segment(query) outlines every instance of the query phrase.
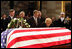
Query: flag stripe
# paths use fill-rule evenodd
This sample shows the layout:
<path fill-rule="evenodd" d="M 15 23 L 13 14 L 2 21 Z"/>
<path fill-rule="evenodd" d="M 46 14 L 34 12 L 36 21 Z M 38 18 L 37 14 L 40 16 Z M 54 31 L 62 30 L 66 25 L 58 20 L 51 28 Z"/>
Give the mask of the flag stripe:
<path fill-rule="evenodd" d="M 17 42 L 12 46 L 10 47 L 12 48 L 25 46 L 34 45 L 35 44 L 46 43 L 58 41 L 70 39 L 71 37 L 71 35 L 65 35 L 67 36 L 55 37 L 49 38 L 39 39 L 29 40 L 25 41 Z"/>
<path fill-rule="evenodd" d="M 64 44 L 71 43 L 71 39 L 69 39 L 67 40 L 57 41 L 55 42 L 45 43 L 32 45 L 27 46 L 17 47 L 18 48 L 41 48 L 53 46 Z"/>
<path fill-rule="evenodd" d="M 71 31 L 69 29 L 63 28 L 18 28 L 20 29 L 17 28 L 15 29 L 14 29 L 8 34 L 7 39 L 7 43 L 6 47 L 9 48 L 42 48 L 51 46 L 64 44 L 69 43 L 71 43 Z"/>
<path fill-rule="evenodd" d="M 61 33 L 49 34 L 37 35 L 28 36 L 24 36 L 18 37 L 10 41 L 12 42 L 9 42 L 9 46 L 8 44 L 9 47 L 16 43 L 17 42 L 28 40 L 38 39 L 47 38 L 56 37 L 68 35 L 71 35 L 71 32 L 65 32 Z"/>
<path fill-rule="evenodd" d="M 30 32 L 26 32 L 16 33 L 10 36 L 11 37 L 7 40 L 10 40 L 6 43 L 8 43 L 15 38 L 23 36 L 27 36 L 36 35 L 49 34 L 59 33 L 66 32 L 70 32 L 70 30 L 66 29 L 64 30 L 56 30 L 46 31 L 42 31 L 38 32 L 40 31 L 36 32 L 38 31 Z"/>
<path fill-rule="evenodd" d="M 51 29 L 53 28 L 49 29 L 50 28 L 46 29 L 34 29 L 22 30 L 15 30 L 11 35 L 15 33 L 25 32 L 29 32 L 38 31 L 45 31 L 56 30 L 62 30 L 66 28 L 55 28 Z"/>
<path fill-rule="evenodd" d="M 38 31 L 45 31 L 56 30 L 62 30 L 67 28 L 27 28 L 29 29 L 23 28 L 25 29 L 17 29 L 13 30 L 11 34 L 10 33 L 8 37 L 10 38 L 11 35 L 15 33 L 25 32 L 29 32 Z"/>

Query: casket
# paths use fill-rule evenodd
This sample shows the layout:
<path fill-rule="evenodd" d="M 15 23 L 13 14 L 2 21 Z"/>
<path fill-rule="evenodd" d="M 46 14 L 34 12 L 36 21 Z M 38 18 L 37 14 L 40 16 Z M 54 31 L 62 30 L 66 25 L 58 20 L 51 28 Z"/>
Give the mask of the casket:
<path fill-rule="evenodd" d="M 9 34 L 6 34 L 7 38 L 6 39 L 6 48 L 68 48 L 66 47 L 70 48 L 71 46 L 70 42 L 71 44 L 71 30 L 64 28 L 15 28 L 13 29 L 6 30 L 10 32 L 6 32 Z M 4 39 L 1 39 L 1 43 L 2 41 Z M 6 35 L 4 35 L 4 36 L 5 36 Z"/>

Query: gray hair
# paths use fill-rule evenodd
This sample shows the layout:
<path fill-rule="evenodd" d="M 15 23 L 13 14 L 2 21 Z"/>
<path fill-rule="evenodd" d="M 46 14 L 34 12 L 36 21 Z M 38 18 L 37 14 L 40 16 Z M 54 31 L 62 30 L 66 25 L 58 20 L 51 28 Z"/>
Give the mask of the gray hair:
<path fill-rule="evenodd" d="M 45 20 L 45 24 L 47 21 L 51 21 L 52 23 L 52 19 L 50 18 L 46 18 Z"/>

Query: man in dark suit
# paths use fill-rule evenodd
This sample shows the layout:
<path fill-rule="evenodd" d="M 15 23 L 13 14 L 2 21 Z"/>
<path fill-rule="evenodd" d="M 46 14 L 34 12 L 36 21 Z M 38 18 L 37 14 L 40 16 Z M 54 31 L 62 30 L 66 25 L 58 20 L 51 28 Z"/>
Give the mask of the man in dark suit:
<path fill-rule="evenodd" d="M 64 24 L 65 22 L 65 26 L 66 28 L 71 30 L 71 19 L 68 17 L 66 17 L 65 20 Z"/>
<path fill-rule="evenodd" d="M 14 18 L 15 12 L 14 8 L 13 10 L 12 8 L 9 12 L 9 16 L 7 18 L 8 23 L 10 23 L 10 21 Z"/>
<path fill-rule="evenodd" d="M 1 32 L 6 30 L 7 26 L 7 18 L 6 14 L 3 14 L 1 20 Z"/>
<path fill-rule="evenodd" d="M 65 27 L 64 21 L 65 21 L 64 13 L 65 14 L 64 12 L 61 12 L 61 16 L 60 17 L 57 21 L 57 26 L 60 27 Z"/>
<path fill-rule="evenodd" d="M 41 25 L 45 20 L 46 19 L 42 17 L 42 15 L 41 11 L 38 11 L 39 14 L 38 14 L 39 26 L 40 28 L 41 26 Z"/>
<path fill-rule="evenodd" d="M 34 10 L 33 13 L 33 17 L 32 17 L 29 19 L 27 21 L 32 28 L 37 27 L 38 27 L 38 10 Z"/>

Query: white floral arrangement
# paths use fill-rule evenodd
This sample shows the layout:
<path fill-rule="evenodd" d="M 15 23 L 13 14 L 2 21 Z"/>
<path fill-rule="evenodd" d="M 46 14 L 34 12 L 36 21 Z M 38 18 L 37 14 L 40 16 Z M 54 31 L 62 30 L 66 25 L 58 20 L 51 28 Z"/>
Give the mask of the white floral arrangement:
<path fill-rule="evenodd" d="M 13 19 L 12 19 L 10 23 L 8 25 L 8 29 L 13 28 L 30 28 L 30 26 L 26 21 L 26 19 L 20 18 L 15 18 Z"/>

